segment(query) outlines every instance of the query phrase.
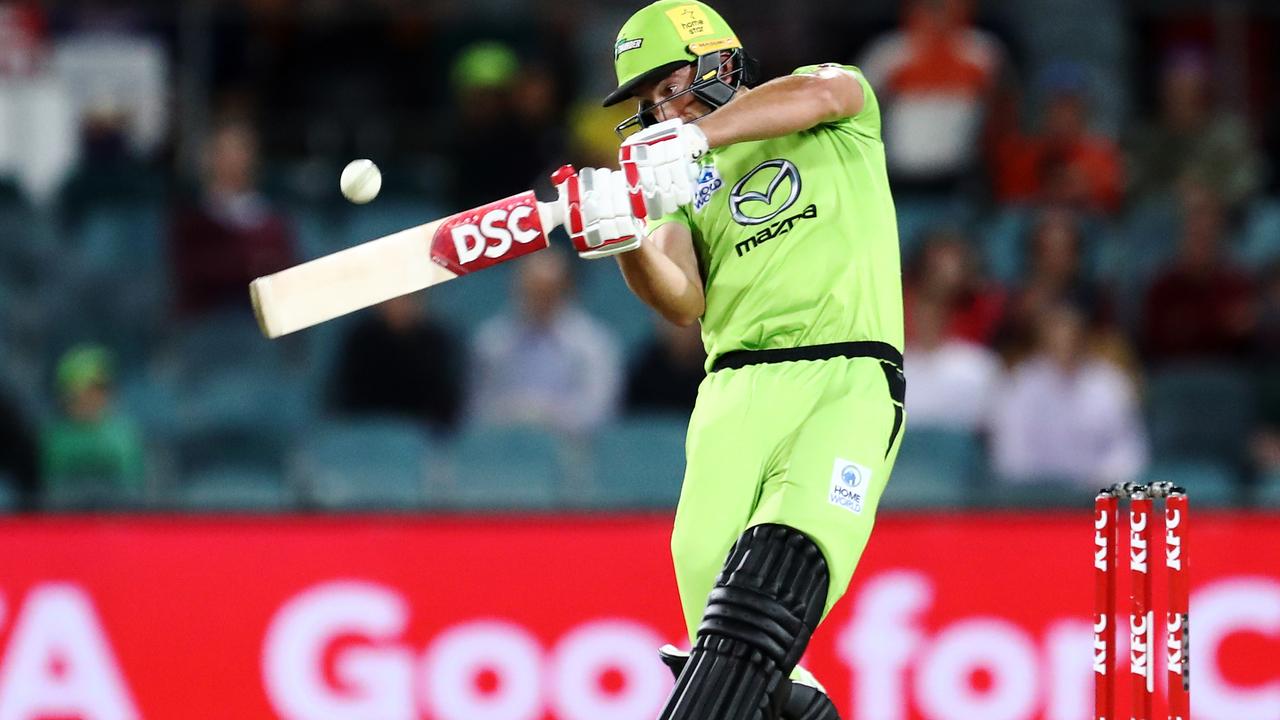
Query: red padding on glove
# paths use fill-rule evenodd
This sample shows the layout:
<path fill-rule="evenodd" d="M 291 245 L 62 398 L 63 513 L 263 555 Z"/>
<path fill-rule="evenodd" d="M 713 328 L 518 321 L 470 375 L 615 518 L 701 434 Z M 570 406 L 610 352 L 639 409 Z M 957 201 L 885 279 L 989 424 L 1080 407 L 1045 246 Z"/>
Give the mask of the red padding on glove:
<path fill-rule="evenodd" d="M 575 168 L 571 165 L 566 164 L 562 166 L 551 175 L 551 180 L 554 185 L 559 185 L 576 173 Z"/>
<path fill-rule="evenodd" d="M 568 213 L 569 233 L 575 235 L 580 235 L 583 231 L 584 225 L 581 212 L 581 202 L 579 178 L 575 172 L 568 180 L 567 192 L 568 200 Z"/>

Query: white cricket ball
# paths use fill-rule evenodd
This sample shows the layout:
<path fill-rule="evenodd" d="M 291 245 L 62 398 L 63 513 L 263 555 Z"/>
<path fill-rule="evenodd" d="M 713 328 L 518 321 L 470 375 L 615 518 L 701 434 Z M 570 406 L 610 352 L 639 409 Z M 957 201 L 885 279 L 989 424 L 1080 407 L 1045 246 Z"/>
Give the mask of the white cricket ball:
<path fill-rule="evenodd" d="M 381 189 L 382 179 L 380 171 L 376 165 L 370 159 L 358 159 L 350 162 L 343 170 L 340 179 L 340 188 L 343 195 L 350 201 L 357 204 L 364 204 L 374 199 Z"/>

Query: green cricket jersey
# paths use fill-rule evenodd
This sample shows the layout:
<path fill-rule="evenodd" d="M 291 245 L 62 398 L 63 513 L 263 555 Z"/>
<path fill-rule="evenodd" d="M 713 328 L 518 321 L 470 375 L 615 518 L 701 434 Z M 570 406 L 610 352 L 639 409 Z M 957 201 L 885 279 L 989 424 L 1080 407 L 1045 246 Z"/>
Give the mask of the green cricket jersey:
<path fill-rule="evenodd" d="M 895 212 L 887 181 L 879 105 L 869 84 L 856 68 L 843 66 L 857 74 L 866 98 L 861 113 L 780 138 L 738 144 L 711 150 L 703 160 L 694 202 L 650 224 L 650 230 L 668 222 L 681 222 L 691 229 L 707 299 L 701 330 L 710 363 L 730 350 L 787 348 L 844 341 L 878 340 L 903 348 L 903 320 L 900 257 Z M 811 73 L 821 65 L 797 69 L 794 74 Z"/>

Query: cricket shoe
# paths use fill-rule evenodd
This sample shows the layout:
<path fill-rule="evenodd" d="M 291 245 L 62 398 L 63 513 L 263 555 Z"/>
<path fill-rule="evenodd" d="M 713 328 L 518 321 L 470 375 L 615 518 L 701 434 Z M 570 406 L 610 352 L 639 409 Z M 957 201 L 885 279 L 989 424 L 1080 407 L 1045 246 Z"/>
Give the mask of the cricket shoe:
<path fill-rule="evenodd" d="M 828 696 L 825 689 L 810 672 L 798 665 L 789 680 L 790 690 L 787 700 L 781 710 L 780 720 L 841 720 L 836 708 Z M 661 660 L 677 679 L 683 670 L 689 658 L 689 653 L 668 644 L 661 647 L 658 652 Z"/>

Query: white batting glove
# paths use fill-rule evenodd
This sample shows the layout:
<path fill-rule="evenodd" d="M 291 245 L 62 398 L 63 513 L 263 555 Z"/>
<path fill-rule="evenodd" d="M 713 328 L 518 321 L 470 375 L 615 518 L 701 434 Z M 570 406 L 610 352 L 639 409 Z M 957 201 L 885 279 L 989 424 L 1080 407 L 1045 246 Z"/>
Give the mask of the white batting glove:
<path fill-rule="evenodd" d="M 580 256 L 587 259 L 599 259 L 639 248 L 645 234 L 645 223 L 633 215 L 625 180 L 621 172 L 609 169 L 585 168 L 575 172 L 572 166 L 565 165 L 552 175 L 552 181 L 559 192 L 558 202 L 562 205 L 565 228 Z"/>
<path fill-rule="evenodd" d="M 626 177 L 633 215 L 638 218 L 656 219 L 692 201 L 699 169 L 697 161 L 708 149 L 707 137 L 696 125 L 673 119 L 654 125 L 628 138 L 620 148 L 619 155 L 622 171 Z"/>

